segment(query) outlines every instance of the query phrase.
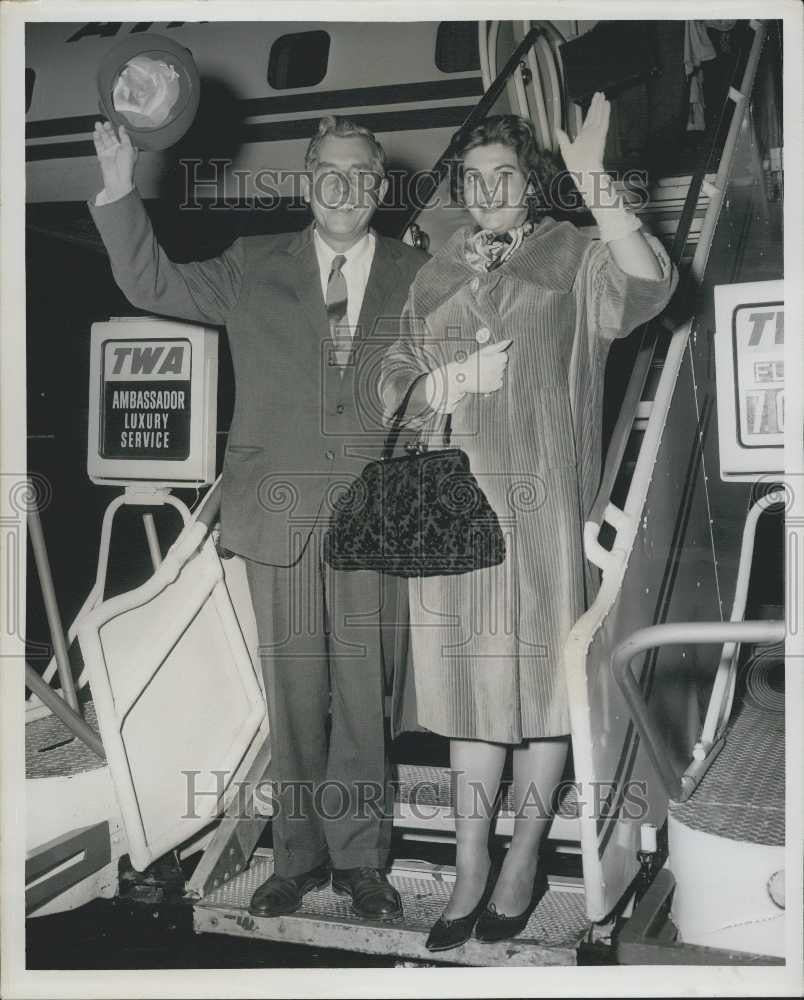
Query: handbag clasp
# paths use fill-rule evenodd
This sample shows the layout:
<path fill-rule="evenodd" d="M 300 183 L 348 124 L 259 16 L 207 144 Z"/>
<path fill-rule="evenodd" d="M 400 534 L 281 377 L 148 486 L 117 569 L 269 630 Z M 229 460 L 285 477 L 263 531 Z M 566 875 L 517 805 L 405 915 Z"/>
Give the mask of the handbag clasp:
<path fill-rule="evenodd" d="M 426 442 L 420 439 L 415 440 L 417 441 L 405 443 L 404 447 L 408 454 L 422 454 L 428 452 L 428 447 Z"/>

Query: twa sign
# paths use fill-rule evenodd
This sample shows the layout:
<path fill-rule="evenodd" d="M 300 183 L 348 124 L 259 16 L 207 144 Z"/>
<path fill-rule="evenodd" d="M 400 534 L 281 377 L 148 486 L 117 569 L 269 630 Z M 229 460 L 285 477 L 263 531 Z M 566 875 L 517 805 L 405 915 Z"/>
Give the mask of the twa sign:
<path fill-rule="evenodd" d="M 719 286 L 715 287 L 716 335 L 715 339 L 719 445 L 722 480 L 750 481 L 769 473 L 783 474 L 784 466 L 785 383 L 784 347 L 785 315 L 783 282 L 779 280 Z"/>
<path fill-rule="evenodd" d="M 209 483 L 214 479 L 215 463 L 217 375 L 217 334 L 202 327 L 145 317 L 94 324 L 92 331 L 88 471 L 94 482 L 147 482 L 166 486 Z"/>
<path fill-rule="evenodd" d="M 189 380 L 192 355 L 190 341 L 182 340 L 148 342 L 138 341 L 108 342 L 105 346 L 104 356 L 105 366 L 105 379 L 110 380 L 151 379 L 176 379 Z"/>

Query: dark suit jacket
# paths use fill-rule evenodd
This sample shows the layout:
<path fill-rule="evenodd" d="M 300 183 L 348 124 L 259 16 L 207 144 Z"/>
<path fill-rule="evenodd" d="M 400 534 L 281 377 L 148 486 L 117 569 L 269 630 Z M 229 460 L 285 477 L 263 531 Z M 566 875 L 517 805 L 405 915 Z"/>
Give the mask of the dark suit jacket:
<path fill-rule="evenodd" d="M 179 265 L 170 260 L 157 242 L 141 199 L 135 191 L 110 205 L 89 208 L 108 251 L 116 281 L 133 305 L 154 313 L 227 328 L 235 372 L 236 402 L 224 461 L 221 521 L 223 547 L 257 561 L 286 566 L 298 560 L 312 533 L 326 527 L 331 501 L 340 487 L 378 453 L 383 434 L 382 405 L 377 393 L 383 349 L 395 340 L 410 283 L 427 255 L 400 242 L 378 236 L 349 366 L 342 370 L 334 363 L 311 226 L 299 233 L 240 238 L 218 258 Z"/>

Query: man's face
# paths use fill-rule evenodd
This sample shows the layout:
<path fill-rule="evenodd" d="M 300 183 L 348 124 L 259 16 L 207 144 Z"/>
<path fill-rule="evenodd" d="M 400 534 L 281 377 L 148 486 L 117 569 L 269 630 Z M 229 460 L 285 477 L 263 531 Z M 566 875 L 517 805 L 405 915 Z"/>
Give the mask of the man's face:
<path fill-rule="evenodd" d="M 355 244 L 367 231 L 372 216 L 387 187 L 387 181 L 376 173 L 376 167 L 372 157 L 372 147 L 366 139 L 360 136 L 344 137 L 329 135 L 323 139 L 319 148 L 318 164 L 310 177 L 305 179 L 303 190 L 304 198 L 310 205 L 321 237 L 335 249 L 344 250 Z"/>

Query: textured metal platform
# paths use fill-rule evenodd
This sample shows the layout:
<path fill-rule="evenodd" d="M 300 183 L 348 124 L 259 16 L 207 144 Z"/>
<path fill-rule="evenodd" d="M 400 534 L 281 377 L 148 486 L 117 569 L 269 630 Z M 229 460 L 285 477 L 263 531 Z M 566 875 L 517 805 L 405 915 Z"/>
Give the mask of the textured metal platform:
<path fill-rule="evenodd" d="M 785 738 L 783 714 L 764 711 L 749 703 L 744 703 L 727 733 L 725 745 L 689 800 L 682 804 L 670 803 L 670 811 L 674 819 L 692 829 L 735 840 L 764 845 L 783 845 L 785 841 Z"/>
<path fill-rule="evenodd" d="M 418 830 L 454 831 L 454 821 L 452 816 L 450 772 L 448 768 L 405 764 L 398 764 L 397 769 L 395 795 L 395 827 Z M 579 841 L 577 818 L 577 789 L 569 787 L 561 799 L 548 836 L 554 840 Z M 502 836 L 511 836 L 513 832 L 514 816 L 510 798 L 510 787 L 504 786 L 502 799 L 495 827 L 495 834 Z"/>
<path fill-rule="evenodd" d="M 248 903 L 255 889 L 274 871 L 271 851 L 260 849 L 255 854 L 248 870 L 194 905 L 194 925 L 196 932 L 212 932 L 373 954 L 385 954 L 432 963 L 438 962 L 477 966 L 536 966 L 577 964 L 577 946 L 589 928 L 582 887 L 570 884 L 554 884 L 536 908 L 522 934 L 515 939 L 487 945 L 473 939 L 457 949 L 442 953 L 430 953 L 424 947 L 425 936 L 448 902 L 454 869 L 416 861 L 397 861 L 388 876 L 403 898 L 404 916 L 400 921 L 385 923 L 361 921 L 352 914 L 350 901 L 327 888 L 306 894 L 302 909 L 293 915 L 276 918 L 255 918 L 248 913 Z"/>
<path fill-rule="evenodd" d="M 107 763 L 98 757 L 80 738 L 74 736 L 56 716 L 50 715 L 25 724 L 26 752 L 26 778 L 41 778 L 73 775 L 104 767 Z M 97 719 L 93 703 L 88 701 L 81 709 L 84 719 L 93 730 L 98 731 Z"/>

